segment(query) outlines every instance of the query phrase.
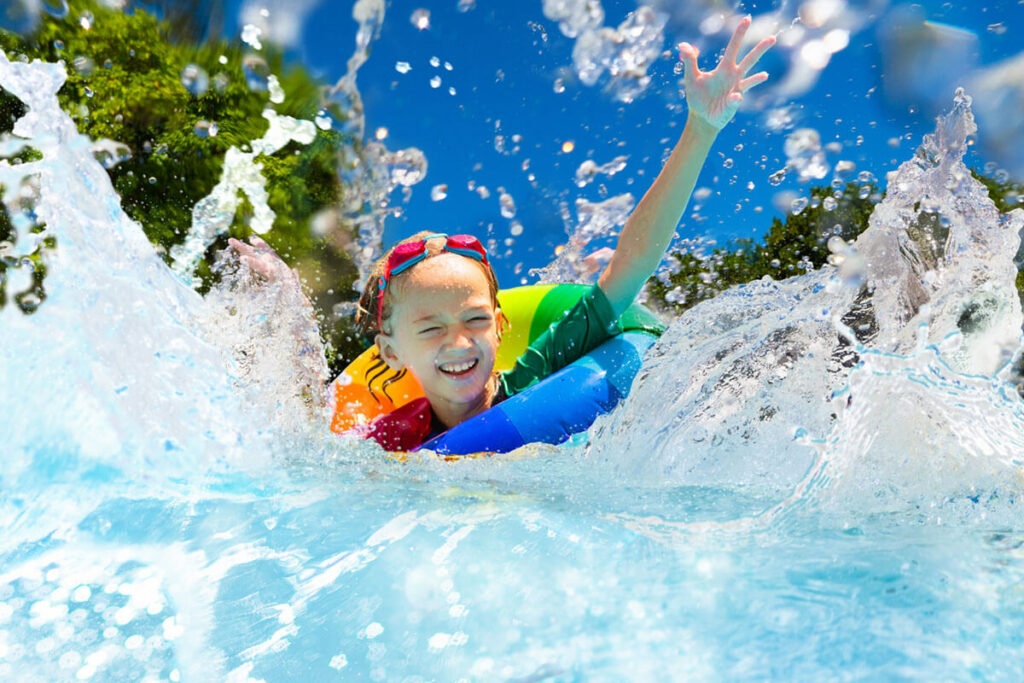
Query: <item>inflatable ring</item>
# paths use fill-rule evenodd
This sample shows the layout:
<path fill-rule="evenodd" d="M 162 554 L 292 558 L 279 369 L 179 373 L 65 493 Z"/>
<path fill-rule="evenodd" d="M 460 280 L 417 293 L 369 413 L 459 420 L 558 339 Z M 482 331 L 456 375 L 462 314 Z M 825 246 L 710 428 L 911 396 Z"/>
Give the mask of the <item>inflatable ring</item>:
<path fill-rule="evenodd" d="M 546 379 L 421 446 L 440 453 L 504 452 L 534 441 L 556 443 L 589 426 L 597 415 L 610 409 L 627 392 L 645 351 L 664 328 L 656 316 L 644 307 L 634 303 L 618 319 L 624 332 Z M 418 383 L 408 372 L 396 379 L 393 372 L 381 364 L 375 346 L 366 350 L 335 379 L 329 390 L 332 417 L 331 428 L 336 434 L 364 424 L 424 395 Z M 495 367 L 499 372 L 510 369 L 529 344 L 566 313 L 590 289 L 589 285 L 564 284 L 524 286 L 498 292 L 499 303 L 510 323 L 498 351 Z M 556 417 L 546 428 L 533 416 L 546 415 Z M 484 439 L 470 438 L 473 433 L 496 436 Z M 566 396 L 575 396 L 571 406 L 567 405 Z"/>

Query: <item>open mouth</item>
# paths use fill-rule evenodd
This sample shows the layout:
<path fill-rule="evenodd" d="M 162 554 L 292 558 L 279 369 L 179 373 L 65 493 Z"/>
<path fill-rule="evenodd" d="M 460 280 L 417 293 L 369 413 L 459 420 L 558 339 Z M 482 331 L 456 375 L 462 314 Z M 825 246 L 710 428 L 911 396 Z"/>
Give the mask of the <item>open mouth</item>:
<path fill-rule="evenodd" d="M 439 364 L 438 369 L 445 374 L 454 377 L 462 377 L 472 372 L 479 363 L 479 359 L 474 359 L 465 361 L 445 363 Z"/>

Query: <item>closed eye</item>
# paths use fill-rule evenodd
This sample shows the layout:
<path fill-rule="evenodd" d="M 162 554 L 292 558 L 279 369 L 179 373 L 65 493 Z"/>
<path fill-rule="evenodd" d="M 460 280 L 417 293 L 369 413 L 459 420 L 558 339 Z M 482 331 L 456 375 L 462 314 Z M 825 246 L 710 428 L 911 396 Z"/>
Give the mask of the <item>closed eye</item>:
<path fill-rule="evenodd" d="M 439 333 L 442 329 L 438 326 L 432 326 L 420 329 L 418 333 L 421 336 L 432 336 Z"/>

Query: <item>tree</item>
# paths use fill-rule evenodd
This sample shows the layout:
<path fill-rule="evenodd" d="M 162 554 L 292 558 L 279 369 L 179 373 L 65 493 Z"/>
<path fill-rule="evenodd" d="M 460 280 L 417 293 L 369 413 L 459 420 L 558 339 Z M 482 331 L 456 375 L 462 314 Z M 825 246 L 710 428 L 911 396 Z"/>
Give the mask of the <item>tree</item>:
<path fill-rule="evenodd" d="M 186 39 L 208 29 L 171 12 L 175 23 L 138 9 L 126 14 L 95 0 L 72 0 L 70 13 L 63 19 L 44 13 L 33 33 L 24 36 L 0 30 L 0 47 L 13 59 L 64 60 L 69 78 L 59 95 L 62 108 L 70 114 L 81 132 L 96 140 L 105 138 L 126 144 L 132 155 L 108 170 L 126 212 L 139 223 L 158 251 L 164 255 L 188 233 L 193 205 L 209 193 L 220 178 L 224 155 L 230 146 L 242 147 L 265 134 L 268 123 L 260 114 L 268 106 L 267 75 L 277 74 L 286 99 L 274 107 L 279 114 L 311 120 L 324 108 L 323 85 L 300 65 L 285 66 L 282 53 L 271 45 L 258 52 L 218 38 L 197 42 Z M 292 143 L 273 155 L 260 157 L 271 207 L 276 214 L 273 230 L 264 237 L 288 263 L 298 268 L 319 311 L 331 311 L 334 305 L 354 298 L 355 267 L 340 245 L 346 236 L 313 234 L 312 218 L 336 205 L 341 193 L 337 152 L 345 141 L 339 131 L 319 129 L 316 140 L 307 147 Z M 342 351 L 336 367 L 360 350 L 346 322 L 322 324 L 333 349 Z M 0 90 L 0 133 L 8 132 L 25 108 L 14 98 Z M 249 237 L 251 214 L 245 203 L 231 226 L 228 235 L 242 239 Z M 227 234 L 209 249 L 197 273 L 208 286 L 214 255 L 226 245 Z M 335 106 L 328 108 L 335 121 L 344 121 L 345 113 Z M 0 242 L 10 228 L 5 217 L 0 223 Z"/>
<path fill-rule="evenodd" d="M 816 186 L 810 189 L 808 207 L 786 216 L 785 220 L 774 218 L 762 244 L 748 239 L 735 240 L 706 254 L 677 251 L 671 253 L 669 267 L 647 282 L 651 303 L 658 308 L 678 314 L 734 285 L 747 283 L 767 275 L 775 279 L 782 279 L 825 265 L 829 254 L 826 242 L 835 234 L 850 243 L 865 230 L 874 207 L 885 195 L 875 185 L 850 182 L 840 189 Z M 990 176 L 973 169 L 971 174 L 986 186 L 989 196 L 1002 214 L 1019 207 L 1024 196 L 1024 186 L 1010 179 Z M 1016 286 L 1024 301 L 1024 274 L 1018 272 Z M 1019 268 L 1024 262 L 1024 247 L 1015 259 Z"/>
<path fill-rule="evenodd" d="M 851 182 L 842 188 L 812 187 L 807 207 L 786 217 L 785 221 L 774 218 L 762 244 L 749 239 L 734 240 L 725 246 L 716 248 L 709 254 L 676 251 L 669 254 L 670 264 L 666 270 L 649 280 L 648 286 L 651 302 L 657 307 L 676 313 L 680 313 L 734 285 L 746 283 L 767 276 L 782 279 L 821 267 L 829 255 L 827 244 L 829 238 L 836 235 L 850 242 L 866 229 L 871 211 L 882 195 L 873 184 L 862 185 Z"/>

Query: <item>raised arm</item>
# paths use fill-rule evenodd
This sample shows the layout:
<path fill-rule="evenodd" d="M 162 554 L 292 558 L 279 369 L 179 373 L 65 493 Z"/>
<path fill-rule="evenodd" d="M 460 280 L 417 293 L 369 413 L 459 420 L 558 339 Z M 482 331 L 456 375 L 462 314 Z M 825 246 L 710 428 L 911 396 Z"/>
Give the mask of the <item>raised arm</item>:
<path fill-rule="evenodd" d="M 664 255 L 691 195 L 702 167 L 719 130 L 731 120 L 743 99 L 742 92 L 768 79 L 768 74 L 763 72 L 747 77 L 747 73 L 775 42 L 774 36 L 763 39 L 741 61 L 737 62 L 739 47 L 751 22 L 749 15 L 739 23 L 718 66 L 711 72 L 701 72 L 697 64 L 698 49 L 687 43 L 680 44 L 680 57 L 685 63 L 684 84 L 689 111 L 684 130 L 664 167 L 626 222 L 613 257 L 601 275 L 598 284 L 611 303 L 616 315 L 621 314 L 633 301 L 648 278 L 653 274 Z"/>

